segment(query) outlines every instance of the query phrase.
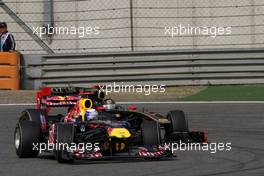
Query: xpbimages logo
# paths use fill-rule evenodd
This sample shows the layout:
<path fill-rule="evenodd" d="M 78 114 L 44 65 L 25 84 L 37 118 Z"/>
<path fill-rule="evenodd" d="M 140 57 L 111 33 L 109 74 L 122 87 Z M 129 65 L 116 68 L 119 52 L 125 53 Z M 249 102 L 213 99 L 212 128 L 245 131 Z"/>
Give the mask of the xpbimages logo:
<path fill-rule="evenodd" d="M 49 141 L 46 143 L 34 143 L 32 144 L 33 148 L 32 149 L 40 152 L 41 154 L 44 151 L 60 151 L 58 150 L 67 151 L 74 151 L 78 150 L 79 152 L 80 153 L 84 153 L 86 151 L 96 151 L 100 150 L 99 145 L 99 143 L 77 143 L 79 144 L 73 143 L 69 143 L 71 144 L 65 143 L 50 143 Z"/>
<path fill-rule="evenodd" d="M 100 32 L 100 28 L 97 26 L 55 26 L 50 26 L 49 24 L 46 26 L 41 26 L 43 27 L 37 26 L 38 27 L 33 27 L 33 34 L 39 35 L 41 38 L 46 35 L 78 35 L 79 38 L 83 38 L 87 36 L 94 35 L 98 35 Z"/>
<path fill-rule="evenodd" d="M 105 92 L 106 96 L 109 93 L 144 93 L 144 95 L 150 95 L 153 93 L 163 93 L 166 91 L 165 87 L 167 86 L 165 85 L 147 84 L 141 85 L 143 84 L 132 85 L 132 84 L 118 83 L 113 82 L 113 84 L 99 85 L 100 90 L 101 92 Z"/>
<path fill-rule="evenodd" d="M 217 142 L 203 143 L 186 143 L 181 141 L 177 143 L 165 143 L 164 146 L 165 150 L 169 150 L 173 153 L 176 151 L 207 151 L 213 154 L 217 153 L 219 151 L 229 151 L 232 149 L 232 145 L 231 142 L 223 143 L 225 142 L 221 142 L 215 143 Z"/>
<path fill-rule="evenodd" d="M 197 36 L 201 35 L 208 36 L 214 38 L 218 36 L 225 35 L 231 35 L 232 33 L 232 29 L 231 27 L 227 27 L 205 26 L 192 26 L 189 24 L 185 26 L 185 25 L 180 24 L 179 26 L 167 26 L 164 28 L 165 32 L 165 35 L 173 37 L 178 36 L 199 35 Z"/>

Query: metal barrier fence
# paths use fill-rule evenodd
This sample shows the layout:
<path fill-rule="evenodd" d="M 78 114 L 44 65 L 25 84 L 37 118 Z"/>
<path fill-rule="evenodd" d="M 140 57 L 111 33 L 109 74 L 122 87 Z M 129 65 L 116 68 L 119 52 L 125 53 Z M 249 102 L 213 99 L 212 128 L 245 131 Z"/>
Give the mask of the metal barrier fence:
<path fill-rule="evenodd" d="M 144 84 L 164 84 L 168 86 L 189 85 L 205 85 L 228 84 L 253 84 L 264 83 L 264 49 L 247 49 L 189 50 L 185 50 L 145 52 L 118 52 L 95 54 L 78 54 L 44 55 L 23 55 L 23 87 L 29 89 L 36 89 L 42 86 L 65 86 L 69 85 L 82 86 L 86 86 L 98 83 L 111 83 Z"/>
<path fill-rule="evenodd" d="M 264 41 L 263 25 L 264 15 L 264 4 L 262 0 L 235 0 L 231 1 L 225 0 L 218 1 L 198 0 L 106 0 L 19 0 L 0 0 L 0 14 L 0 19 L 7 22 L 10 30 L 14 35 L 17 41 L 18 50 L 25 54 L 45 53 L 45 51 L 52 53 L 74 53 L 126 51 L 160 50 L 179 49 L 230 48 L 247 48 L 264 47 L 263 41 Z M 176 35 L 173 37 L 167 34 L 165 28 L 179 26 L 180 24 L 185 26 L 202 27 L 232 27 L 232 34 L 222 34 L 216 37 L 211 37 L 207 35 Z M 43 28 L 48 26 L 61 27 L 68 29 L 72 27 L 91 27 L 91 34 L 83 36 L 79 34 L 67 35 L 58 31 L 53 34 L 37 35 L 32 34 L 35 28 L 40 32 L 43 32 Z M 1 3 L 4 2 L 6 6 Z"/>

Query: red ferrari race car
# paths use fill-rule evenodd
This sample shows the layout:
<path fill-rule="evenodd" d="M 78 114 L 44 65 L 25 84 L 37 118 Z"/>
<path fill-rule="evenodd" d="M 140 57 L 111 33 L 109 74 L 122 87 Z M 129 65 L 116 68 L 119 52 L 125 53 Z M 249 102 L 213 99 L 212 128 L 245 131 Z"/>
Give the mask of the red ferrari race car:
<path fill-rule="evenodd" d="M 207 133 L 198 131 L 194 132 L 189 131 L 188 124 L 183 111 L 177 110 L 168 112 L 167 116 L 152 112 L 144 112 L 138 111 L 136 106 L 121 106 L 116 104 L 114 100 L 105 98 L 105 94 L 98 87 L 92 88 L 67 87 L 55 88 L 50 88 L 46 87 L 37 93 L 37 109 L 27 109 L 23 111 L 16 126 L 14 136 L 14 141 L 16 152 L 19 158 L 30 157 L 37 157 L 39 153 L 43 151 L 47 152 L 49 151 L 53 152 L 57 161 L 61 163 L 68 162 L 72 162 L 77 159 L 84 160 L 104 159 L 117 157 L 142 158 L 158 158 L 171 157 L 175 156 L 168 146 L 171 141 L 176 142 L 180 141 L 187 142 L 195 142 L 202 143 L 207 142 Z M 66 110 L 65 114 L 59 114 L 51 115 L 51 110 L 59 109 L 56 107 L 64 107 Z"/>

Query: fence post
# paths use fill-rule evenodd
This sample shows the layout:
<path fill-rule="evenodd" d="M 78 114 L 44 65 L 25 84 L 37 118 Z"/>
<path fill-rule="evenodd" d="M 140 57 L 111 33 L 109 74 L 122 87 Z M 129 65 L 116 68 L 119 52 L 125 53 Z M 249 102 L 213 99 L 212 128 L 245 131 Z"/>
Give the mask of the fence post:
<path fill-rule="evenodd" d="M 133 24 L 134 26 L 133 21 L 133 17 L 134 19 L 133 12 L 133 0 L 130 0 L 130 23 L 131 37 L 131 51 L 134 51 L 134 32 L 133 29 L 134 31 Z"/>

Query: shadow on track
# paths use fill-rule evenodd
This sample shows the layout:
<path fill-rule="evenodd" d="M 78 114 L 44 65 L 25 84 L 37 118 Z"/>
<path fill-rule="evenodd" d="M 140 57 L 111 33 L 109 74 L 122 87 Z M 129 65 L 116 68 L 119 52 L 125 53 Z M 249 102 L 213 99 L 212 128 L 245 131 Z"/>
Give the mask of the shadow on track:
<path fill-rule="evenodd" d="M 158 162 L 171 161 L 175 161 L 178 159 L 174 157 L 175 158 L 170 158 L 152 159 L 134 158 L 115 158 L 107 159 L 83 160 L 76 160 L 72 163 L 64 163 L 62 164 L 74 165 L 78 165 L 95 164 L 107 164 L 124 163 L 133 163 L 138 162 L 136 163 L 143 162 L 141 163 L 154 162 Z M 39 159 L 48 160 L 53 160 L 57 162 L 55 159 L 56 158 L 52 155 L 42 155 L 38 156 Z"/>

